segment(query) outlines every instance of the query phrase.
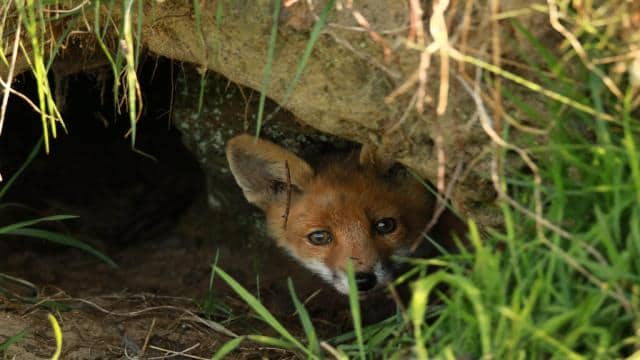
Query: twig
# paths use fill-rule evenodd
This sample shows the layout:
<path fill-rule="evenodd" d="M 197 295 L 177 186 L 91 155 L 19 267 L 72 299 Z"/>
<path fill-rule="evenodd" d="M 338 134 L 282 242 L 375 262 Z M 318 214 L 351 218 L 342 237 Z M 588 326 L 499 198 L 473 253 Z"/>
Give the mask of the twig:
<path fill-rule="evenodd" d="M 22 99 L 37 113 L 41 115 L 42 115 L 41 111 L 34 102 L 25 95 L 9 87 L 8 92 L 17 96 Z M 7 89 L 7 83 L 1 79 L 0 80 L 0 85 L 1 85 Z M 54 120 L 56 118 L 52 116 L 47 114 L 43 115 L 46 118 Z"/>
<path fill-rule="evenodd" d="M 476 104 L 482 127 L 485 132 L 491 139 L 495 143 L 499 146 L 516 152 L 525 162 L 532 172 L 534 177 L 534 188 L 535 212 L 531 212 L 513 199 L 502 189 L 495 155 L 493 158 L 491 164 L 492 169 L 491 176 L 494 187 L 500 199 L 506 202 L 517 210 L 534 219 L 538 230 L 539 240 L 546 246 L 561 257 L 567 264 L 597 286 L 599 288 L 613 297 L 618 300 L 628 313 L 633 313 L 633 308 L 622 290 L 619 286 L 615 286 L 615 291 L 608 290 L 608 285 L 593 275 L 562 249 L 547 239 L 542 230 L 543 227 L 553 231 L 561 236 L 570 240 L 574 240 L 573 236 L 563 229 L 543 217 L 542 212 L 542 204 L 540 190 L 541 180 L 538 169 L 534 162 L 530 158 L 526 151 L 512 144 L 508 143 L 499 136 L 491 126 L 491 120 L 479 94 L 480 90 L 478 85 L 479 81 L 476 81 L 475 90 L 463 79 L 456 75 L 465 90 L 469 93 Z M 477 78 L 480 77 L 481 70 L 479 67 Z"/>
<path fill-rule="evenodd" d="M 12 50 L 12 56 L 11 63 L 8 70 L 7 80 L 2 82 L 4 95 L 3 93 L 2 105 L 0 111 L 0 134 L 1 136 L 6 113 L 7 107 L 13 78 L 18 54 L 18 49 L 20 41 L 21 33 L 21 26 L 22 22 L 19 17 L 15 36 L 14 43 Z M 37 107 L 33 106 L 37 109 Z"/>
<path fill-rule="evenodd" d="M 326 342 L 325 341 L 321 341 L 320 343 L 321 347 L 334 357 L 334 359 L 338 360 L 342 360 L 344 357 L 332 346 Z"/>
<path fill-rule="evenodd" d="M 368 30 L 360 26 L 354 26 L 344 25 L 336 23 L 327 23 L 327 27 L 344 30 L 356 32 L 367 32 Z M 408 26 L 402 26 L 385 30 L 380 30 L 376 32 L 382 35 L 391 35 L 400 33 L 410 29 L 410 25 Z"/>
<path fill-rule="evenodd" d="M 490 0 L 491 20 L 491 32 L 492 54 L 492 62 L 494 66 L 501 67 L 501 53 L 500 30 L 500 23 L 497 18 L 500 8 L 500 0 Z M 494 118 L 495 123 L 494 124 L 495 129 L 498 134 L 502 133 L 502 119 L 503 115 L 502 98 L 502 78 L 499 76 L 495 76 L 494 79 L 493 98 Z"/>
<path fill-rule="evenodd" d="M 443 115 L 446 109 L 448 99 L 449 79 L 449 45 L 446 24 L 444 17 L 444 12 L 449 4 L 449 0 L 439 0 L 434 2 L 433 7 L 433 13 L 430 19 L 429 25 L 430 33 L 435 40 L 425 48 L 423 32 L 420 25 L 415 28 L 415 39 L 416 47 L 422 50 L 418 69 L 407 78 L 404 83 L 395 89 L 392 93 L 385 97 L 385 102 L 388 103 L 394 102 L 395 98 L 407 91 L 417 82 L 418 83 L 416 109 L 419 114 L 423 113 L 426 96 L 426 88 L 431 60 L 431 55 L 439 50 L 440 52 L 440 78 L 438 102 L 436 111 L 437 115 Z M 412 17 L 416 14 L 422 14 L 422 10 L 418 1 L 411 1 L 410 4 Z M 412 43 L 412 35 L 410 32 L 407 44 Z"/>
<path fill-rule="evenodd" d="M 609 56 L 597 59 L 592 60 L 593 65 L 594 64 L 605 64 L 624 61 L 628 60 L 633 59 L 637 56 L 640 56 L 640 49 L 635 49 L 637 50 L 632 50 L 624 54 L 617 55 L 613 56 Z"/>
<path fill-rule="evenodd" d="M 471 17 L 473 9 L 474 0 L 466 0 L 466 1 L 463 13 L 463 19 L 461 24 L 459 28 L 461 33 L 460 43 L 460 47 L 463 49 L 467 47 L 469 35 L 469 31 L 471 26 Z M 458 69 L 460 73 L 465 73 L 465 62 L 458 60 Z"/>
<path fill-rule="evenodd" d="M 597 110 L 561 94 L 547 89 L 538 84 L 524 78 L 508 71 L 502 69 L 477 58 L 465 54 L 452 47 L 449 47 L 450 56 L 456 60 L 464 61 L 495 74 L 502 76 L 514 82 L 531 90 L 542 94 L 561 103 L 572 107 L 585 113 L 590 114 L 604 121 L 619 124 L 621 122 L 611 115 Z M 408 43 L 407 46 L 422 50 L 423 49 L 415 44 Z"/>
<path fill-rule="evenodd" d="M 384 100 L 386 104 L 392 103 L 396 98 L 409 90 L 419 79 L 420 69 L 418 69 L 411 74 L 402 84 L 395 89 L 388 95 L 386 96 Z"/>
<path fill-rule="evenodd" d="M 446 156 L 444 150 L 442 134 L 438 134 L 435 139 L 435 143 L 437 158 L 438 165 L 437 170 L 437 180 L 436 187 L 439 192 L 443 193 L 445 190 L 446 163 Z"/>
<path fill-rule="evenodd" d="M 317 289 L 306 298 L 304 299 L 306 300 L 302 301 L 302 304 L 306 306 L 310 301 L 322 292 L 322 289 Z M 291 316 L 293 317 L 297 315 L 298 313 L 298 311 L 297 308 Z"/>
<path fill-rule="evenodd" d="M 64 14 L 75 12 L 81 9 L 92 1 L 88 0 L 84 0 L 82 3 L 74 7 L 75 8 L 60 10 L 53 10 L 45 8 L 44 7 L 43 12 L 47 13 Z"/>
<path fill-rule="evenodd" d="M 108 310 L 92 301 L 80 298 L 70 298 L 58 299 L 54 300 L 61 302 L 71 302 L 76 301 L 88 305 L 96 310 L 109 315 L 121 317 L 132 317 L 153 311 L 164 310 L 178 311 L 191 317 L 191 320 L 195 321 L 215 331 L 230 337 L 237 337 L 239 336 L 219 323 L 209 320 L 202 319 L 202 318 L 191 311 L 183 308 L 169 305 L 165 305 L 150 307 L 135 311 L 129 312 L 116 312 Z M 51 296 L 31 306 L 34 308 L 47 301 L 51 301 Z"/>
<path fill-rule="evenodd" d="M 361 59 L 367 62 L 373 66 L 383 71 L 390 79 L 397 80 L 401 78 L 401 74 L 397 71 L 391 69 L 387 67 L 375 59 L 368 55 L 363 53 L 355 48 L 346 40 L 340 37 L 334 32 L 329 29 L 324 29 L 323 33 L 329 34 L 336 42 L 349 50 L 355 55 Z"/>
<path fill-rule="evenodd" d="M 403 319 L 405 324 L 408 325 L 409 323 L 409 318 L 406 307 L 402 301 L 393 283 L 389 283 L 387 286 L 387 290 L 388 289 L 392 299 L 393 299 Z M 410 330 L 412 329 L 407 329 Z"/>
<path fill-rule="evenodd" d="M 411 109 L 413 109 L 417 100 L 417 92 L 416 94 L 415 92 L 405 110 L 399 120 L 398 120 L 386 130 L 384 131 L 387 133 L 392 133 L 394 132 L 402 126 L 408 117 L 411 112 Z"/>
<path fill-rule="evenodd" d="M 438 102 L 436 110 L 438 116 L 445 114 L 448 100 L 449 80 L 449 52 L 446 50 L 449 48 L 449 44 L 447 30 L 444 13 L 449 5 L 449 0 L 436 0 L 433 5 L 433 12 L 429 24 L 430 33 L 433 38 L 435 43 L 437 43 L 440 50 L 440 78 Z"/>
<path fill-rule="evenodd" d="M 557 31 L 564 36 L 566 40 L 570 43 L 572 47 L 583 63 L 588 69 L 599 77 L 607 87 L 617 98 L 621 99 L 624 95 L 613 81 L 590 61 L 584 49 L 578 39 L 561 24 L 559 20 L 559 12 L 555 0 L 546 0 L 549 8 L 549 18 L 551 26 Z"/>
<path fill-rule="evenodd" d="M 425 42 L 424 31 L 422 20 L 423 12 L 419 0 L 409 0 L 410 14 L 410 29 L 408 37 L 411 41 L 415 41 L 420 44 L 424 45 Z"/>
<path fill-rule="evenodd" d="M 291 180 L 291 175 L 289 166 L 287 160 L 285 160 L 285 167 L 287 175 L 287 195 L 286 202 L 287 200 L 285 211 L 283 215 L 284 221 L 284 229 L 286 229 L 290 210 L 291 200 L 292 187 Z"/>
<path fill-rule="evenodd" d="M 435 208 L 430 221 L 425 227 L 425 228 L 414 242 L 412 245 L 410 250 L 413 254 L 421 244 L 424 239 L 423 234 L 428 234 L 431 230 L 437 223 L 440 218 L 446 209 L 446 205 L 448 201 L 451 197 L 452 192 L 455 184 L 459 178 L 463 167 L 463 162 L 459 161 L 454 172 L 445 192 L 444 192 L 443 196 L 436 196 L 437 200 Z"/>
<path fill-rule="evenodd" d="M 183 356 L 188 358 L 202 360 L 208 360 L 209 358 L 200 357 L 186 353 L 193 350 L 201 345 L 198 343 L 190 347 L 181 351 L 176 351 L 162 348 L 157 346 L 151 345 L 150 348 L 156 350 L 164 352 L 172 355 L 168 356 L 150 357 L 149 356 L 148 360 L 157 360 L 171 358 L 179 356 Z"/>
<path fill-rule="evenodd" d="M 377 32 L 372 29 L 369 22 L 366 19 L 358 10 L 352 10 L 352 14 L 355 19 L 359 25 L 366 29 L 369 35 L 373 41 L 383 47 L 383 52 L 385 63 L 389 61 L 391 54 L 391 48 L 383 37 Z"/>
<path fill-rule="evenodd" d="M 426 93 L 426 86 L 428 78 L 428 73 L 431 61 L 431 51 L 426 50 L 421 53 L 420 61 L 418 69 L 418 85 L 417 96 L 416 109 L 419 114 L 422 114 L 424 110 L 424 105 Z M 435 45 L 436 43 L 431 44 Z"/>
<path fill-rule="evenodd" d="M 149 343 L 149 341 L 155 327 L 156 322 L 156 318 L 154 317 L 148 331 L 146 336 L 142 347 L 139 354 L 139 358 L 143 358 L 145 352 Z"/>

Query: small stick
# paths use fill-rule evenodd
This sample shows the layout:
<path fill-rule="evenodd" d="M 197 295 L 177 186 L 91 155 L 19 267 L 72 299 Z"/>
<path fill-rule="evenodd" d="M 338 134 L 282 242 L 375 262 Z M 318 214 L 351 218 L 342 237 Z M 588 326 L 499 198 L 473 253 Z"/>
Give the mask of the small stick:
<path fill-rule="evenodd" d="M 451 198 L 451 194 L 455 184 L 459 176 L 463 166 L 462 160 L 457 165 L 451 180 L 448 185 L 443 195 L 441 196 L 438 194 L 436 197 L 437 201 L 430 222 L 426 226 L 422 233 L 421 233 L 413 244 L 410 250 L 412 253 L 415 252 L 422 242 L 424 238 L 423 234 L 427 234 L 437 223 L 443 213 L 446 209 L 446 205 L 447 201 Z"/>
<path fill-rule="evenodd" d="M 285 167 L 287 175 L 287 205 L 285 211 L 283 215 L 284 221 L 284 228 L 286 229 L 287 225 L 290 208 L 291 202 L 291 194 L 292 190 L 291 181 L 291 175 L 289 166 L 287 160 L 285 160 Z"/>
<path fill-rule="evenodd" d="M 143 358 L 145 352 L 149 344 L 149 341 L 155 327 L 156 322 L 156 318 L 154 317 L 146 335 L 142 348 L 139 354 L 138 353 L 139 358 Z"/>

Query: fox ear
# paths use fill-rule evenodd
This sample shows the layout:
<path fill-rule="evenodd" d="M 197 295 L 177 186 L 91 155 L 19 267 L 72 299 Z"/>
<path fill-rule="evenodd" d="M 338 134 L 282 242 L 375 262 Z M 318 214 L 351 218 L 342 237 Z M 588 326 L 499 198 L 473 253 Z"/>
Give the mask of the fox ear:
<path fill-rule="evenodd" d="M 372 169 L 376 173 L 379 175 L 384 175 L 388 173 L 395 164 L 395 160 L 386 154 L 381 151 L 380 148 L 370 144 L 366 144 L 362 146 L 359 157 L 359 161 L 360 165 L 364 168 Z"/>
<path fill-rule="evenodd" d="M 226 148 L 226 155 L 232 173 L 248 201 L 265 210 L 274 202 L 285 200 L 289 183 L 293 187 L 292 191 L 302 191 L 307 183 L 313 178 L 314 172 L 309 164 L 291 152 L 273 143 L 245 134 L 230 139 Z"/>

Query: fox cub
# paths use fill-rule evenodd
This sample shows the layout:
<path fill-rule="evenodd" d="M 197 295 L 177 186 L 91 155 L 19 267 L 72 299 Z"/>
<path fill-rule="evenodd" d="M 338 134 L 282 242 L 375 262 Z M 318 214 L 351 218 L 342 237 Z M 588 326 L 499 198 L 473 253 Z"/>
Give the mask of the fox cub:
<path fill-rule="evenodd" d="M 234 137 L 227 143 L 226 153 L 231 171 L 247 200 L 262 209 L 266 216 L 268 231 L 278 244 L 305 267 L 329 283 L 341 293 L 348 293 L 346 265 L 349 258 L 353 261 L 358 289 L 362 294 L 384 285 L 392 279 L 394 267 L 390 260 L 391 255 L 408 255 L 413 244 L 420 237 L 431 217 L 435 202 L 423 185 L 403 172 L 393 171 L 392 162 L 379 159 L 372 148 L 364 146 L 358 159 L 326 159 L 315 168 L 291 152 L 271 142 L 245 134 Z"/>

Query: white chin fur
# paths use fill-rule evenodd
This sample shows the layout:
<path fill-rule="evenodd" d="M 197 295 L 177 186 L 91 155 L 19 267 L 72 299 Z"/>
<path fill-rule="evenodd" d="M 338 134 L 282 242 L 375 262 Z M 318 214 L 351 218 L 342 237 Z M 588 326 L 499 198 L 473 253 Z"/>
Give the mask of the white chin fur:
<path fill-rule="evenodd" d="M 337 273 L 336 271 L 336 276 L 332 279 L 331 284 L 333 285 L 336 290 L 343 294 L 348 294 L 349 291 L 348 278 L 346 273 L 342 271 L 338 271 Z"/>
<path fill-rule="evenodd" d="M 348 278 L 346 272 L 338 270 L 339 271 L 333 271 L 320 262 L 316 261 L 312 261 L 305 264 L 306 267 L 314 273 L 320 276 L 324 280 L 331 284 L 337 291 L 343 294 L 348 294 L 349 290 Z M 374 290 L 385 285 L 390 282 L 392 278 L 390 270 L 379 262 L 374 267 L 373 271 L 377 279 L 377 284 Z"/>
<path fill-rule="evenodd" d="M 319 275 L 322 279 L 326 281 L 331 283 L 333 279 L 333 274 L 332 270 L 327 267 L 321 262 L 312 260 L 307 262 L 303 263 L 302 264 L 315 274 Z"/>
<path fill-rule="evenodd" d="M 289 254 L 301 264 L 312 272 L 320 277 L 325 281 L 330 284 L 339 292 L 343 294 L 348 294 L 349 290 L 348 279 L 346 272 L 339 270 L 334 271 L 321 262 L 313 260 L 309 261 L 303 261 L 296 256 L 294 252 L 287 248 Z M 374 266 L 373 271 L 377 279 L 377 286 L 373 289 L 376 289 L 387 284 L 392 278 L 390 269 L 379 262 Z"/>
<path fill-rule="evenodd" d="M 329 268 L 324 265 L 324 263 L 317 261 L 310 261 L 305 263 L 304 262 L 304 266 L 330 284 L 338 291 L 344 294 L 348 294 L 349 288 L 348 283 L 348 279 L 346 273 L 342 271 L 333 271 Z"/>
<path fill-rule="evenodd" d="M 385 266 L 380 262 L 378 262 L 374 267 L 374 273 L 376 276 L 378 285 L 376 287 L 384 286 L 392 280 L 392 277 L 390 269 L 389 270 L 387 266 Z"/>

